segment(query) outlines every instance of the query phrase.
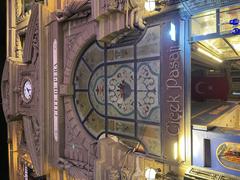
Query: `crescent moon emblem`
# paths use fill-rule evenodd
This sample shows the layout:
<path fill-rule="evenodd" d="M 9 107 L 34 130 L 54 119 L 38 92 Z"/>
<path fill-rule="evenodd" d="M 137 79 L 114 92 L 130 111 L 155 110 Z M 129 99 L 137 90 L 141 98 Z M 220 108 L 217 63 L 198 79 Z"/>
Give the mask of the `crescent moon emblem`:
<path fill-rule="evenodd" d="M 195 85 L 195 91 L 199 94 L 204 94 L 204 92 L 202 91 L 200 91 L 200 86 L 204 84 L 207 84 L 201 81 L 199 82 Z"/>

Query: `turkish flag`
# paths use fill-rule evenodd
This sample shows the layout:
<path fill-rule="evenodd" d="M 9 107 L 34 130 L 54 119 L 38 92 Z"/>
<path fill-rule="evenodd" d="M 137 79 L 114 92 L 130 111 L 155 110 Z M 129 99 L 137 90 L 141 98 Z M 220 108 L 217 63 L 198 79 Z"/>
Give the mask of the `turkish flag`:
<path fill-rule="evenodd" d="M 192 77 L 192 88 L 191 90 L 192 94 L 192 98 L 193 100 L 202 101 L 208 99 L 216 99 L 227 100 L 229 90 L 229 86 L 227 77 Z"/>

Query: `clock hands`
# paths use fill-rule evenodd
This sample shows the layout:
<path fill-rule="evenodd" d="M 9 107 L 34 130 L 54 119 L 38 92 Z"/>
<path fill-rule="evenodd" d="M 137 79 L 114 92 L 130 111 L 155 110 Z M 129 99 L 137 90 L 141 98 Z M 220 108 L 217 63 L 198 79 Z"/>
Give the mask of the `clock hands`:
<path fill-rule="evenodd" d="M 30 94 L 31 90 L 32 89 L 26 88 L 29 94 Z"/>

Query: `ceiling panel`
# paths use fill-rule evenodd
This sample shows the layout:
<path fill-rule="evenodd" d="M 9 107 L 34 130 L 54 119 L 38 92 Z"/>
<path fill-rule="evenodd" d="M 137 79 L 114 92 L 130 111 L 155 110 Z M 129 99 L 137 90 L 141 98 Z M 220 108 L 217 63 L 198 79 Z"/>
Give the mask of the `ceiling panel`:
<path fill-rule="evenodd" d="M 229 42 L 237 52 L 240 56 L 240 37 L 238 34 L 237 36 L 233 36 L 229 38 L 225 38 L 228 40 L 226 41 L 230 41 Z"/>
<path fill-rule="evenodd" d="M 222 38 L 218 38 L 216 39 L 212 39 L 208 40 L 200 41 L 200 45 L 201 44 L 209 51 L 214 55 L 218 57 L 223 60 L 227 60 L 231 59 L 235 58 L 234 59 L 238 57 L 237 55 L 231 47 L 231 43 L 229 41 L 229 43 L 225 40 Z"/>

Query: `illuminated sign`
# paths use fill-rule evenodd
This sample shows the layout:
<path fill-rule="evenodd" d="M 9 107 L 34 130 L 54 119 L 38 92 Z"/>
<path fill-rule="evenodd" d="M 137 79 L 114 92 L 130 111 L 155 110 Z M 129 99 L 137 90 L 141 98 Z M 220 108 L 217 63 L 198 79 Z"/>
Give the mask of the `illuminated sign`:
<path fill-rule="evenodd" d="M 184 120 L 183 116 L 184 108 L 184 72 L 183 55 L 182 57 L 183 49 L 181 45 L 182 40 L 180 36 L 180 27 L 181 23 L 179 18 L 175 18 L 170 20 L 162 26 L 162 32 L 169 32 L 169 35 L 162 35 L 162 43 L 163 45 L 161 51 L 164 52 L 161 60 L 162 68 L 162 81 L 163 81 L 161 94 L 162 102 L 162 109 L 163 129 L 163 135 L 164 139 L 162 140 L 164 145 L 163 154 L 169 161 L 177 161 L 185 158 L 180 156 L 179 146 L 182 146 L 180 140 L 182 136 Z"/>
<path fill-rule="evenodd" d="M 53 44 L 53 106 L 54 114 L 53 112 L 54 128 L 54 138 L 57 143 L 58 141 L 58 90 L 59 92 L 58 85 L 58 70 L 57 53 L 57 41 L 58 40 L 54 39 Z"/>

